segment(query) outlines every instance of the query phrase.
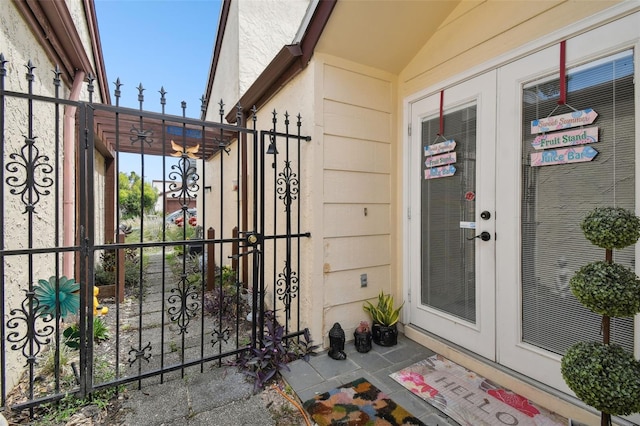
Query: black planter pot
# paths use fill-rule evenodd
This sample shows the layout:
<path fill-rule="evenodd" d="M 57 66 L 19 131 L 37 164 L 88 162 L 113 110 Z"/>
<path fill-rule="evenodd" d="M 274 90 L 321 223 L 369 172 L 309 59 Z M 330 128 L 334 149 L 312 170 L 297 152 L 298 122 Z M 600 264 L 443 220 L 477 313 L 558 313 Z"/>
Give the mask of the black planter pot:
<path fill-rule="evenodd" d="M 372 347 L 372 333 L 369 331 L 360 333 L 356 331 L 354 333 L 354 344 L 357 351 L 361 353 L 365 353 L 370 351 Z"/>
<path fill-rule="evenodd" d="M 395 324 L 391 326 L 385 326 L 380 324 L 374 323 L 372 327 L 372 333 L 373 341 L 377 344 L 381 346 L 393 346 L 397 344 L 397 338 L 398 334 L 397 325 Z"/>

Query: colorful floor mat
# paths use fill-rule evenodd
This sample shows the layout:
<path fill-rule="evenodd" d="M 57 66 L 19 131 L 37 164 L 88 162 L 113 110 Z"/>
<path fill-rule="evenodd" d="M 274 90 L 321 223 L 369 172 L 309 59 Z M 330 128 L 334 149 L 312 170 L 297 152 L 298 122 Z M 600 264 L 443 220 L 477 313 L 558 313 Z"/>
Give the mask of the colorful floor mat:
<path fill-rule="evenodd" d="M 568 424 L 568 420 L 535 404 L 523 397 L 497 385 L 469 370 L 439 355 L 435 355 L 390 375 L 394 379 L 412 392 L 431 404 L 462 425 L 477 426 L 513 425 L 526 426 L 564 426 Z"/>
<path fill-rule="evenodd" d="M 424 426 L 423 422 L 414 417 L 406 410 L 397 404 L 386 395 L 365 379 L 361 378 L 333 390 L 317 395 L 303 404 L 313 420 L 320 426 L 335 425 L 358 426 L 374 426 L 419 425 Z"/>

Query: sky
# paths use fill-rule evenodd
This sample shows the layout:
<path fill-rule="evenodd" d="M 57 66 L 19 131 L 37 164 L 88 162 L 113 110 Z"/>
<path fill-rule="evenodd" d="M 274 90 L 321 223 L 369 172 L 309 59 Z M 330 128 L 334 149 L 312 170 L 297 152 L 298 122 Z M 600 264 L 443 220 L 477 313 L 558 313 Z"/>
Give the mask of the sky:
<path fill-rule="evenodd" d="M 161 112 L 159 91 L 163 87 L 167 93 L 165 111 L 169 114 L 182 115 L 181 102 L 187 102 L 186 116 L 200 119 L 201 98 L 205 91 L 217 29 L 221 4 L 221 0 L 95 0 L 96 12 L 111 101 L 115 105 L 114 83 L 119 77 L 121 84 L 120 106 L 139 108 L 137 87 L 142 83 L 145 98 L 143 108 L 150 111 Z M 162 180 L 161 158 L 145 156 L 145 181 Z M 136 171 L 140 174 L 140 159 L 138 155 L 120 154 L 120 172 Z"/>

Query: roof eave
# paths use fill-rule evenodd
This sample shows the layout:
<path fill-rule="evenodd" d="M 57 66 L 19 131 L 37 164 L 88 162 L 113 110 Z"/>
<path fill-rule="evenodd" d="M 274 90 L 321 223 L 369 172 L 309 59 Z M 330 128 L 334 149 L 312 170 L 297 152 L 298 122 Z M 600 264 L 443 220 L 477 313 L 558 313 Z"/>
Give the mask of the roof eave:
<path fill-rule="evenodd" d="M 62 0 L 55 0 L 44 2 L 14 0 L 14 4 L 25 20 L 33 33 L 51 61 L 59 66 L 63 78 L 67 84 L 71 85 L 77 71 L 81 70 L 88 74 L 98 77 L 98 86 L 104 103 L 109 103 L 109 95 L 107 87 L 102 54 L 93 0 L 85 0 L 84 4 L 87 17 L 87 22 L 92 40 L 92 45 L 94 57 L 98 71 L 94 69 L 77 30 L 66 3 Z"/>
<path fill-rule="evenodd" d="M 285 45 L 242 96 L 236 104 L 246 107 L 260 108 L 267 102 L 284 86 L 307 66 L 313 54 L 314 50 L 336 4 L 337 0 L 321 0 L 317 5 L 300 42 L 292 45 Z M 230 111 L 225 118 L 230 123 L 235 123 L 237 115 L 236 111 Z M 248 115 L 250 111 L 245 109 L 244 114 Z M 212 78 L 208 81 L 212 85 Z"/>
<path fill-rule="evenodd" d="M 213 84 L 217 68 L 227 23 L 229 15 L 231 0 L 224 0 L 222 5 L 214 49 L 211 61 L 211 64 L 207 81 L 207 85 L 204 97 L 204 103 L 201 120 L 205 118 L 206 111 L 208 107 L 213 88 Z"/>

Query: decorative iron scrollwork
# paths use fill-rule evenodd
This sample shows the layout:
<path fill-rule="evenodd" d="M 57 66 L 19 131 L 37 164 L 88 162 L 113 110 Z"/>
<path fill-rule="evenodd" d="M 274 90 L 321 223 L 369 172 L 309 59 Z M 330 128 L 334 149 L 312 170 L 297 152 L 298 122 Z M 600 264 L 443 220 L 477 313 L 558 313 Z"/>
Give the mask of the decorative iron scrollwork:
<path fill-rule="evenodd" d="M 280 200 L 283 200 L 285 205 L 286 211 L 289 211 L 292 201 L 297 199 L 297 197 L 299 190 L 299 180 L 296 173 L 294 173 L 291 167 L 291 161 L 285 161 L 285 166 L 282 172 L 279 173 L 276 182 L 277 187 L 276 190 Z"/>
<path fill-rule="evenodd" d="M 285 266 L 282 272 L 278 274 L 278 278 L 276 281 L 276 294 L 279 300 L 283 302 L 287 316 L 287 318 L 290 318 L 291 305 L 293 300 L 297 297 L 298 289 L 298 278 L 297 273 L 293 271 L 288 267 L 287 262 L 285 262 Z"/>
<path fill-rule="evenodd" d="M 130 132 L 132 135 L 130 138 L 131 144 L 133 145 L 137 142 L 143 142 L 150 146 L 153 144 L 154 140 L 151 136 L 153 135 L 153 131 L 149 130 L 138 129 L 132 125 Z"/>
<path fill-rule="evenodd" d="M 179 284 L 179 287 L 171 289 L 171 293 L 174 293 L 167 298 L 168 303 L 174 306 L 169 307 L 168 312 L 171 320 L 177 323 L 180 329 L 179 334 L 186 334 L 190 319 L 196 315 L 199 307 L 199 294 L 194 284 L 188 281 L 186 274 L 182 274 Z M 194 302 L 189 302 L 189 300 L 196 301 Z"/>
<path fill-rule="evenodd" d="M 137 361 L 143 359 L 149 363 L 149 361 L 152 356 L 152 347 L 149 341 L 144 347 L 140 349 L 136 349 L 132 346 L 128 353 L 129 353 L 129 358 L 128 360 L 130 368 Z"/>
<path fill-rule="evenodd" d="M 193 147 L 184 147 L 171 140 L 172 146 L 175 152 L 170 155 L 180 158 L 177 165 L 170 166 L 172 170 L 167 177 L 172 181 L 169 185 L 169 190 L 173 192 L 172 197 L 179 199 L 183 206 L 188 206 L 190 201 L 197 197 L 197 193 L 199 189 L 197 182 L 199 180 L 199 176 L 191 160 L 197 159 L 196 153 L 199 151 L 199 144 Z"/>
<path fill-rule="evenodd" d="M 221 342 L 227 343 L 229 341 L 230 337 L 231 334 L 229 329 L 225 327 L 225 329 L 221 331 L 215 329 L 211 334 L 213 338 L 211 341 L 213 347 L 214 346 L 218 343 Z"/>
<path fill-rule="evenodd" d="M 49 162 L 50 158 L 46 155 L 42 155 L 35 143 L 37 137 L 30 138 L 23 135 L 25 142 L 19 153 L 13 153 L 8 156 L 12 160 L 6 164 L 5 168 L 8 172 L 16 175 L 6 177 L 6 183 L 11 187 L 10 193 L 14 195 L 19 195 L 25 207 L 24 213 L 31 212 L 35 212 L 35 207 L 43 196 L 49 195 L 50 191 L 46 188 L 53 186 L 54 180 L 46 175 L 53 173 L 53 167 Z"/>
<path fill-rule="evenodd" d="M 49 307 L 41 304 L 33 291 L 25 290 L 25 299 L 22 301 L 21 308 L 15 308 L 10 311 L 11 318 L 7 321 L 7 328 L 16 330 L 7 334 L 7 341 L 14 344 L 10 346 L 12 350 L 21 350 L 28 364 L 35 364 L 36 358 L 43 346 L 48 345 L 52 339 L 48 338 L 56 328 L 52 325 L 45 325 L 42 329 L 38 330 L 37 325 L 38 320 L 47 323 L 53 320 L 54 316 L 48 312 Z M 22 330 L 25 335 L 20 335 Z"/>

